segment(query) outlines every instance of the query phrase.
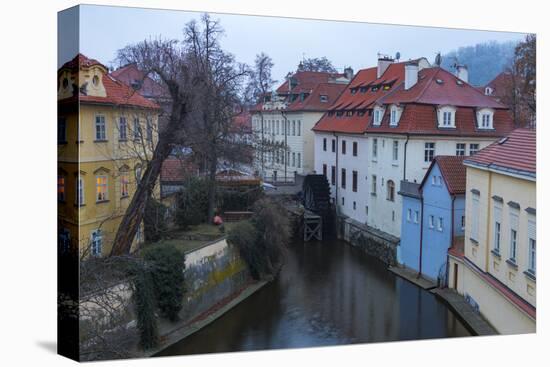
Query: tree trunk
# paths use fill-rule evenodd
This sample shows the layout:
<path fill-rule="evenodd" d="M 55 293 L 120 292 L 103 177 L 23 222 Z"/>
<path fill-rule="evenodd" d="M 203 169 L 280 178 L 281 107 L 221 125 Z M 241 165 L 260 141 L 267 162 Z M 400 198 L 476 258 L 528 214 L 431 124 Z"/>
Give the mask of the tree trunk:
<path fill-rule="evenodd" d="M 138 185 L 130 203 L 120 224 L 109 256 L 121 256 L 130 252 L 132 243 L 140 224 L 143 219 L 146 203 L 148 199 L 151 195 L 157 180 L 159 176 L 163 161 L 169 154 L 172 146 L 166 142 L 159 141 L 154 152 L 151 160 L 147 166 L 145 172 Z"/>
<path fill-rule="evenodd" d="M 209 163 L 208 172 L 208 216 L 207 220 L 209 224 L 213 222 L 216 200 L 216 180 L 217 162 L 217 158 L 214 154 Z"/>
<path fill-rule="evenodd" d="M 132 242 L 143 219 L 146 203 L 152 193 L 164 161 L 170 154 L 175 137 L 182 126 L 182 122 L 187 113 L 187 105 L 180 100 L 174 102 L 172 108 L 170 118 L 165 129 L 161 132 L 151 160 L 148 164 L 144 174 L 139 183 L 117 231 L 110 254 L 110 256 L 119 256 L 129 254 L 131 249 Z"/>

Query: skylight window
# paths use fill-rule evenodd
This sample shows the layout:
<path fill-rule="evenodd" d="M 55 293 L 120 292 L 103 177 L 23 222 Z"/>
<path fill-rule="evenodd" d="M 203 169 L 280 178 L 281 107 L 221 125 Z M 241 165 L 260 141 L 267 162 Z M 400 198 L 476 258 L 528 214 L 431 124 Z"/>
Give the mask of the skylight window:
<path fill-rule="evenodd" d="M 328 96 L 326 95 L 320 95 L 320 102 L 326 103 L 327 101 L 328 103 Z"/>
<path fill-rule="evenodd" d="M 441 85 L 442 83 L 443 85 L 443 80 L 441 79 L 436 79 L 436 83 Z"/>

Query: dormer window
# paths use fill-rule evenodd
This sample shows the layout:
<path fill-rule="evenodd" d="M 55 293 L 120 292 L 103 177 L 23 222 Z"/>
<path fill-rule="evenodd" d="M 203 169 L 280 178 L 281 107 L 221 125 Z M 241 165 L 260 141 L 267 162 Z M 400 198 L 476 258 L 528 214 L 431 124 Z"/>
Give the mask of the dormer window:
<path fill-rule="evenodd" d="M 366 93 L 368 88 L 366 87 L 361 87 L 360 90 L 361 93 Z"/>
<path fill-rule="evenodd" d="M 444 106 L 439 109 L 438 117 L 439 121 L 438 126 L 441 128 L 455 128 L 455 114 L 456 110 L 454 107 L 450 106 Z"/>
<path fill-rule="evenodd" d="M 485 90 L 485 95 L 489 95 L 488 96 L 493 94 L 493 89 L 490 87 L 486 87 Z"/>
<path fill-rule="evenodd" d="M 401 114 L 401 108 L 400 108 L 397 106 L 393 105 L 390 109 L 390 126 L 397 126 L 399 122 Z"/>
<path fill-rule="evenodd" d="M 343 115 L 343 111 L 337 111 L 336 113 L 336 117 L 337 116 L 339 117 Z"/>
<path fill-rule="evenodd" d="M 354 112 L 351 110 L 349 111 L 347 111 L 346 115 L 349 116 L 353 116 Z"/>
<path fill-rule="evenodd" d="M 62 82 L 62 85 L 65 90 L 67 88 L 69 83 L 67 78 L 64 78 Z"/>
<path fill-rule="evenodd" d="M 92 79 L 92 81 L 93 85 L 97 87 L 99 84 L 99 77 L 96 75 L 94 75 Z"/>
<path fill-rule="evenodd" d="M 374 109 L 373 124 L 377 126 L 378 126 L 381 124 L 383 116 L 384 111 L 383 108 L 379 107 L 375 107 Z"/>
<path fill-rule="evenodd" d="M 350 90 L 352 95 L 356 94 L 357 90 L 357 88 L 351 88 L 351 90 Z"/>
<path fill-rule="evenodd" d="M 320 95 L 320 102 L 326 103 L 327 101 L 328 103 L 328 96 L 326 95 Z"/>
<path fill-rule="evenodd" d="M 483 108 L 485 109 L 480 109 L 477 113 L 478 128 L 481 129 L 493 129 L 493 116 L 494 112 L 493 110 L 488 108 Z"/>

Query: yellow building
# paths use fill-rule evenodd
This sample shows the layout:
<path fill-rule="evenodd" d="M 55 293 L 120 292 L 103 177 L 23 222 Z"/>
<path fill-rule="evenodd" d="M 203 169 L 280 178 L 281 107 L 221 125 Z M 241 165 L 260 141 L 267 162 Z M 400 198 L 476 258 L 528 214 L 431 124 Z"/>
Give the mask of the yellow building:
<path fill-rule="evenodd" d="M 79 53 L 75 58 L 62 66 L 58 71 L 58 217 L 59 243 L 62 250 L 77 246 L 82 256 L 101 256 L 109 253 L 118 227 L 158 139 L 158 122 L 159 106 L 139 94 L 111 75 L 106 66 Z M 135 239 L 134 246 L 143 241 L 143 225 Z"/>
<path fill-rule="evenodd" d="M 536 131 L 532 129 L 516 129 L 507 137 L 483 149 L 474 156 L 464 161 L 467 168 L 466 205 L 466 219 L 464 256 L 449 256 L 449 285 L 456 288 L 495 328 L 499 333 L 508 334 L 536 332 Z"/>

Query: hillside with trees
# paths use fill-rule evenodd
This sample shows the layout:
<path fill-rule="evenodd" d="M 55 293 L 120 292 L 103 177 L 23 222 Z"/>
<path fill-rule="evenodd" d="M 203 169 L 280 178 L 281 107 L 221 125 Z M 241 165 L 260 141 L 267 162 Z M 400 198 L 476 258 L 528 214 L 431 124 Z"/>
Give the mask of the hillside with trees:
<path fill-rule="evenodd" d="M 484 85 L 490 81 L 509 66 L 514 56 L 514 51 L 517 43 L 512 41 L 503 43 L 493 42 L 482 43 L 471 46 L 461 47 L 442 56 L 442 67 L 454 73 L 453 66 L 456 62 L 467 65 L 469 72 L 469 80 L 470 84 L 478 86 Z"/>

